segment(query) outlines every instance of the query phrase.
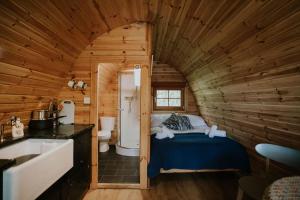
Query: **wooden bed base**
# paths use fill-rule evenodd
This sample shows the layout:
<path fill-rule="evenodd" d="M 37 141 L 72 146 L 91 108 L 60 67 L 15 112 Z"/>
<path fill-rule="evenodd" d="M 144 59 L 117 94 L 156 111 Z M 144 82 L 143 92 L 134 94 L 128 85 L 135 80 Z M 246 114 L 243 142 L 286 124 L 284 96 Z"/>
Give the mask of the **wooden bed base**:
<path fill-rule="evenodd" d="M 188 173 L 203 172 L 218 172 L 235 171 L 237 172 L 241 170 L 238 169 L 210 169 L 194 170 L 190 170 L 178 169 L 174 169 L 166 170 L 162 169 L 161 168 L 160 173 Z"/>

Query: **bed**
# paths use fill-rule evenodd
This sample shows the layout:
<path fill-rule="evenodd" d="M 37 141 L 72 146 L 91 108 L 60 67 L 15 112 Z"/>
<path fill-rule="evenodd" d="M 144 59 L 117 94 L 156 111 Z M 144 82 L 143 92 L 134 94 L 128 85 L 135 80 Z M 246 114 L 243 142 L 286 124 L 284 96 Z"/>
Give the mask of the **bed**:
<path fill-rule="evenodd" d="M 224 137 L 217 137 L 211 138 L 203 133 L 193 131 L 190 133 L 175 134 L 175 137 L 171 138 L 157 139 L 154 133 L 151 137 L 151 142 L 150 161 L 148 165 L 148 177 L 151 178 L 155 177 L 161 173 L 187 172 L 216 171 L 241 171 L 248 172 L 250 171 L 248 155 L 243 146 L 230 138 Z"/>

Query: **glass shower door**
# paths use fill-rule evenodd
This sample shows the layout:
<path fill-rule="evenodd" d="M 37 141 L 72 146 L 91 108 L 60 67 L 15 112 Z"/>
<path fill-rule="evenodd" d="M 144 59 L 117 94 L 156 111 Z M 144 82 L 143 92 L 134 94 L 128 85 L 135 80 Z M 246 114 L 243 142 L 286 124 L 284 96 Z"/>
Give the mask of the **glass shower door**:
<path fill-rule="evenodd" d="M 119 82 L 120 86 L 119 88 L 120 106 L 120 129 L 119 146 L 127 148 L 139 148 L 140 138 L 140 88 L 134 85 L 134 76 L 133 72 L 121 72 L 119 78 L 120 78 Z"/>

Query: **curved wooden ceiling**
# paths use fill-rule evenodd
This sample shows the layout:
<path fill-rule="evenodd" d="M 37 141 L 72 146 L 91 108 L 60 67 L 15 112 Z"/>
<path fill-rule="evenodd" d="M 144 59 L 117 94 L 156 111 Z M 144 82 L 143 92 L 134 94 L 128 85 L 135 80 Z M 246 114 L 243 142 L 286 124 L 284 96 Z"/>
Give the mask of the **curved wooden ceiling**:
<path fill-rule="evenodd" d="M 0 7 L 1 15 L 1 36 L 15 43 L 49 57 L 60 65 L 69 65 L 89 43 L 103 33 L 119 26 L 137 21 L 147 21 L 154 24 L 154 51 L 155 59 L 165 63 L 169 63 L 179 67 L 185 74 L 189 73 L 199 66 L 204 66 L 221 57 L 229 58 L 233 51 L 242 47 L 240 43 L 249 41 L 254 35 L 256 42 L 262 44 L 266 36 L 264 32 L 289 17 L 299 17 L 295 15 L 299 10 L 299 1 L 295 0 L 277 1 L 254 1 L 236 0 L 210 1 L 188 0 L 166 1 L 151 0 L 147 1 L 141 0 L 129 0 L 125 1 L 111 0 L 53 0 L 43 1 L 35 0 L 31 1 L 13 0 L 7 1 L 1 1 Z"/>
<path fill-rule="evenodd" d="M 87 45 L 100 35 L 116 27 L 138 21 L 146 21 L 154 24 L 154 50 L 155 60 L 177 66 L 184 74 L 188 75 L 197 68 L 205 67 L 210 68 L 212 64 L 225 66 L 229 69 L 231 59 L 247 49 L 247 44 L 253 42 L 263 45 L 270 29 L 274 29 L 272 33 L 277 31 L 274 26 L 281 23 L 288 18 L 299 18 L 298 13 L 300 6 L 298 0 L 275 1 L 218 0 L 220 1 L 200 0 L 121 0 L 49 0 L 45 1 L 35 0 L 30 1 L 16 0 L 1 1 L 0 8 L 0 14 L 1 36 L 19 47 L 18 51 L 23 51 L 24 59 L 14 56 L 16 60 L 20 59 L 35 69 L 39 64 L 45 71 L 49 65 L 63 73 L 74 61 Z M 2 44 L 2 52 L 10 54 L 14 54 L 11 49 L 5 49 L 6 44 Z M 35 53 L 39 55 L 34 59 L 30 59 Z"/>
<path fill-rule="evenodd" d="M 35 0 L 31 1 L 15 0 L 6 0 L 0 2 L 0 20 L 1 54 L 1 61 L 10 64 L 15 65 L 64 77 L 80 53 L 96 38 L 103 33 L 108 31 L 116 27 L 138 21 L 145 21 L 148 16 L 148 3 L 139 0 L 133 1 L 116 1 L 107 0 L 103 1 L 89 0 L 49 0 L 45 1 Z"/>
<path fill-rule="evenodd" d="M 85 49 L 88 44 L 103 33 L 122 25 L 138 21 L 144 21 L 154 24 L 153 41 L 153 52 L 156 61 L 174 66 L 185 75 L 197 99 L 201 114 L 212 123 L 217 123 L 230 132 L 242 143 L 252 149 L 254 144 L 267 141 L 300 147 L 300 105 L 300 75 L 299 71 L 300 59 L 300 0 L 271 0 L 267 1 L 237 0 L 84 0 L 49 0 L 45 1 L 3 0 L 0 4 L 0 61 L 4 63 L 54 75 L 64 77 L 80 53 Z"/>

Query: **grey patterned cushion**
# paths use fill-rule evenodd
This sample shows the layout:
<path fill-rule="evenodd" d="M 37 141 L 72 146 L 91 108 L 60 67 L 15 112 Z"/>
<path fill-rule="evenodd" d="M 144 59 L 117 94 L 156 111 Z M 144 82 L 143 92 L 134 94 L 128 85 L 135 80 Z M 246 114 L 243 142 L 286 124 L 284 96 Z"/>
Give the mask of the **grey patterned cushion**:
<path fill-rule="evenodd" d="M 193 129 L 193 126 L 192 126 L 190 121 L 188 117 L 186 116 L 181 115 L 177 115 L 178 120 L 179 118 L 179 123 L 182 128 L 181 130 L 189 130 Z"/>
<path fill-rule="evenodd" d="M 175 113 L 172 113 L 171 116 L 162 123 L 164 125 L 168 128 L 174 130 L 180 130 L 179 123 L 177 117 Z"/>
<path fill-rule="evenodd" d="M 193 129 L 193 128 L 188 117 L 186 116 L 177 115 L 174 113 L 172 113 L 170 117 L 162 123 L 166 126 L 166 127 L 173 130 L 177 130 L 184 131 Z"/>

